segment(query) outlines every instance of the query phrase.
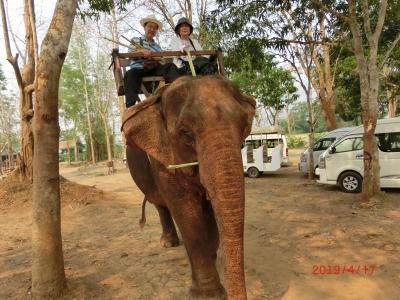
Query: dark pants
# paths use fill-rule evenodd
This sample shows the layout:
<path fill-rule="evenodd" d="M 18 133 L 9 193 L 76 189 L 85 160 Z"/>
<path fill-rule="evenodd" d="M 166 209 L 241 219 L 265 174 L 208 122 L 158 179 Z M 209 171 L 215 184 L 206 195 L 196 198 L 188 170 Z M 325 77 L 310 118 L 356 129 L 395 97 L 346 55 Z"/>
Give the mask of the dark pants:
<path fill-rule="evenodd" d="M 127 108 L 131 106 L 140 101 L 138 94 L 140 93 L 140 87 L 142 82 L 142 78 L 148 76 L 164 76 L 166 83 L 170 83 L 180 76 L 177 67 L 172 63 L 168 63 L 163 65 L 159 64 L 158 63 L 156 67 L 149 70 L 141 69 L 131 69 L 125 73 L 124 79 L 125 95 L 125 100 Z"/>
<path fill-rule="evenodd" d="M 210 75 L 217 74 L 218 72 L 218 66 L 214 60 L 211 60 L 205 57 L 199 56 L 201 57 L 196 57 L 193 61 L 193 65 L 195 69 L 197 75 Z M 183 61 L 183 67 L 182 67 L 178 69 L 179 74 L 184 75 L 192 75 L 192 73 L 188 62 L 187 61 Z"/>

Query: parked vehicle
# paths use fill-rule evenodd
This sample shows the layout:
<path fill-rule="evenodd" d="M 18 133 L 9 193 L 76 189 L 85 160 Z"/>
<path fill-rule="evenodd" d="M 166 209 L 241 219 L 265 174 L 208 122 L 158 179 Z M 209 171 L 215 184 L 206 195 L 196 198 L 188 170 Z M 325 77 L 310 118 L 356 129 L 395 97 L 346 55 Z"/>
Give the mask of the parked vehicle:
<path fill-rule="evenodd" d="M 333 142 L 347 133 L 356 127 L 345 127 L 343 128 L 339 128 L 329 132 L 316 141 L 313 148 L 313 153 L 314 171 L 318 167 L 318 163 L 319 157 Z M 307 147 L 300 155 L 300 161 L 298 167 L 299 171 L 307 175 L 309 168 L 309 150 Z"/>
<path fill-rule="evenodd" d="M 354 193 L 362 191 L 362 184 L 364 167 L 363 160 L 363 135 L 364 129 L 362 125 L 349 132 L 330 146 L 320 157 L 319 162 L 319 166 L 315 172 L 319 177 L 317 182 L 325 184 L 339 185 L 342 191 Z M 375 132 L 378 147 L 380 168 L 380 181 L 381 187 L 388 188 L 400 188 L 400 117 L 395 118 L 378 120 Z"/>
<path fill-rule="evenodd" d="M 289 161 L 289 152 L 287 138 L 285 134 L 283 133 L 270 133 L 268 134 L 267 135 L 267 142 L 268 148 L 273 148 L 277 146 L 277 145 L 281 145 L 281 166 L 288 165 Z"/>
<path fill-rule="evenodd" d="M 261 173 L 275 171 L 280 168 L 283 160 L 283 150 L 284 144 L 282 134 L 276 132 L 258 131 L 255 133 L 251 133 L 246 139 L 241 150 L 243 163 L 244 171 L 249 177 L 254 178 L 258 177 Z"/>

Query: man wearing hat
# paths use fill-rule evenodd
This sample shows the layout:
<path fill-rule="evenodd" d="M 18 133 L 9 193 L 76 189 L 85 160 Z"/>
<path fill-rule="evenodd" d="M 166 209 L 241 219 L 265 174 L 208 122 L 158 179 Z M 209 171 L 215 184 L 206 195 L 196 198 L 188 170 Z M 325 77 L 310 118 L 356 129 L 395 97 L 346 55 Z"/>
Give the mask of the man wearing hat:
<path fill-rule="evenodd" d="M 178 37 L 172 39 L 170 45 L 169 49 L 173 51 L 180 51 L 185 54 L 184 48 L 188 48 L 190 52 L 191 51 L 199 51 L 203 50 L 198 40 L 189 37 L 193 31 L 193 26 L 187 18 L 183 17 L 178 20 L 174 30 Z M 204 75 L 213 74 L 217 73 L 217 66 L 210 62 L 208 56 L 202 56 L 198 57 L 192 56 L 194 67 L 195 65 L 196 73 Z M 173 61 L 177 67 L 180 74 L 185 75 L 191 75 L 190 69 L 188 64 L 188 60 L 187 56 L 182 56 L 180 57 L 175 57 Z"/>
<path fill-rule="evenodd" d="M 144 58 L 138 58 L 133 60 L 130 66 L 130 70 L 125 73 L 124 81 L 126 101 L 126 107 L 129 107 L 140 101 L 139 94 L 142 78 L 146 76 L 164 76 L 167 83 L 171 82 L 179 76 L 176 66 L 172 63 L 160 64 L 158 58 L 151 58 L 151 52 L 158 52 L 162 51 L 161 47 L 153 40 L 158 30 L 162 30 L 162 23 L 157 20 L 153 14 L 140 20 L 140 24 L 144 27 L 144 35 L 134 40 L 137 47 L 133 52 L 142 55 Z"/>

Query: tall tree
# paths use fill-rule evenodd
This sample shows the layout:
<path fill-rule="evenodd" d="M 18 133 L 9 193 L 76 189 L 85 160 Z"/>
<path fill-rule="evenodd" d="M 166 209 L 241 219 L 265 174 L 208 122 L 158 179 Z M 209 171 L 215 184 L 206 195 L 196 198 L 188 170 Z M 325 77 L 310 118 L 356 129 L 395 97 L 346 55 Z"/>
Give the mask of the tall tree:
<path fill-rule="evenodd" d="M 86 110 L 87 125 L 89 141 L 91 157 L 92 164 L 96 164 L 96 160 L 94 148 L 93 132 L 92 125 L 90 105 L 90 95 L 88 77 L 89 66 L 91 63 L 89 57 L 89 48 L 86 40 L 84 35 L 83 28 L 82 24 L 76 23 L 76 31 L 75 29 L 76 36 L 77 50 L 79 66 L 80 71 L 82 75 L 85 100 Z"/>
<path fill-rule="evenodd" d="M 330 62 L 331 37 L 332 33 L 326 28 L 327 17 L 322 13 L 317 13 L 301 1 L 279 1 L 275 0 L 261 1 L 250 0 L 240 1 L 218 0 L 219 8 L 213 12 L 215 24 L 231 37 L 240 37 L 247 36 L 258 39 L 262 44 L 271 49 L 284 60 L 288 59 L 287 49 L 307 45 L 314 50 L 309 53 L 313 68 L 309 79 L 316 91 L 330 130 L 336 128 L 335 103 L 333 93 L 335 65 Z"/>
<path fill-rule="evenodd" d="M 61 69 L 67 52 L 77 5 L 77 0 L 58 0 L 55 9 L 51 24 L 42 43 L 36 74 L 35 89 L 34 140 L 35 145 L 34 149 L 33 168 L 34 175 L 33 186 L 33 210 L 32 233 L 32 293 L 35 298 L 54 298 L 60 295 L 62 291 L 66 286 L 62 248 L 61 229 L 60 200 L 59 167 L 58 153 L 59 137 L 58 104 L 58 88 Z"/>
<path fill-rule="evenodd" d="M 6 150 L 8 155 L 8 159 L 7 164 L 10 167 L 14 165 L 14 160 L 13 158 L 14 150 L 16 150 L 17 140 L 17 130 L 16 125 L 17 121 L 16 108 L 16 95 L 8 95 L 1 90 L 0 91 L 0 105 L 1 109 L 0 120 L 0 153 Z M 1 77 L 1 71 L 0 74 L 0 87 L 2 86 Z"/>
<path fill-rule="evenodd" d="M 384 27 L 386 14 L 392 8 L 399 10 L 399 0 L 390 1 L 389 6 L 387 0 L 380 1 L 372 0 L 328 0 L 320 1 L 316 0 L 280 1 L 274 0 L 261 2 L 252 0 L 240 1 L 244 6 L 238 6 L 239 1 L 234 1 L 218 0 L 222 5 L 218 12 L 228 9 L 228 22 L 221 22 L 220 25 L 227 26 L 229 30 L 237 35 L 246 33 L 252 36 L 258 36 L 266 38 L 267 43 L 275 42 L 276 46 L 289 43 L 304 44 L 304 43 L 316 45 L 317 39 L 295 40 L 269 39 L 270 31 L 279 35 L 279 30 L 274 29 L 274 23 L 284 32 L 288 32 L 294 27 L 301 27 L 301 23 L 307 26 L 307 22 L 299 22 L 289 25 L 285 22 L 275 22 L 279 19 L 276 14 L 277 10 L 292 11 L 294 7 L 302 8 L 296 16 L 300 18 L 309 19 L 310 11 L 318 15 L 322 12 L 327 16 L 329 27 L 328 32 L 335 32 L 337 37 L 339 32 L 347 32 L 351 35 L 352 47 L 357 64 L 357 72 L 359 76 L 360 84 L 362 115 L 364 127 L 364 173 L 363 190 L 361 199 L 366 201 L 380 190 L 379 181 L 379 167 L 377 147 L 374 135 L 378 114 L 379 72 L 390 57 L 400 40 L 399 28 L 396 28 L 384 45 L 385 50 L 382 54 L 382 60 L 377 60 L 381 34 Z M 313 22 L 308 22 L 308 26 L 312 26 Z"/>
<path fill-rule="evenodd" d="M 79 135 L 85 135 L 87 126 L 85 120 L 86 115 L 85 112 L 85 103 L 81 100 L 85 98 L 83 88 L 83 78 L 78 65 L 74 59 L 73 61 L 74 48 L 70 47 L 65 63 L 64 63 L 60 80 L 60 112 L 62 112 L 62 118 L 64 119 L 66 138 L 70 138 L 74 140 L 75 144 L 74 149 L 74 159 L 76 163 L 78 160 L 78 154 L 76 144 Z"/>
<path fill-rule="evenodd" d="M 109 120 L 108 120 L 110 108 L 112 104 L 113 97 L 114 91 L 112 87 L 113 83 L 112 78 L 110 78 L 110 72 L 103 67 L 107 64 L 108 59 L 105 55 L 98 50 L 97 53 L 96 65 L 95 74 L 95 80 L 94 105 L 97 111 L 100 115 L 101 119 L 103 123 L 104 129 L 105 140 L 107 148 L 107 158 L 109 162 L 112 161 L 112 153 L 110 140 L 109 127 Z"/>
<path fill-rule="evenodd" d="M 385 19 L 388 8 L 388 0 L 374 1 L 362 0 L 359 4 L 356 0 L 338 1 L 329 6 L 325 3 L 317 0 L 311 0 L 317 7 L 345 24 L 349 27 L 352 37 L 353 49 L 357 64 L 357 70 L 360 81 L 361 101 L 364 132 L 363 140 L 364 142 L 364 175 L 362 195 L 362 201 L 369 201 L 370 198 L 380 191 L 380 172 L 379 159 L 375 135 L 375 130 L 377 122 L 378 110 L 378 99 L 380 84 L 380 79 L 379 72 L 393 51 L 400 40 L 400 31 L 388 45 L 382 61 L 379 64 L 378 56 L 379 43 L 382 31 L 385 23 Z M 398 1 L 394 0 L 390 4 L 398 6 Z"/>
<path fill-rule="evenodd" d="M 35 52 L 36 54 L 35 45 L 36 40 L 35 33 L 35 20 L 33 4 L 33 0 L 24 0 L 24 11 L 25 37 L 25 49 L 26 55 L 19 53 L 12 55 L 9 36 L 9 31 L 4 3 L 4 1 L 0 0 L 0 7 L 2 18 L 3 30 L 7 59 L 12 66 L 14 70 L 20 94 L 20 128 L 21 126 L 20 141 L 21 148 L 20 150 L 19 165 L 20 179 L 25 180 L 32 181 L 33 171 L 33 147 L 34 147 L 32 126 L 33 108 L 33 101 L 32 94 L 34 89 L 35 71 Z M 19 56 L 25 57 L 24 61 L 24 65 L 21 70 L 18 64 L 18 60 Z"/>

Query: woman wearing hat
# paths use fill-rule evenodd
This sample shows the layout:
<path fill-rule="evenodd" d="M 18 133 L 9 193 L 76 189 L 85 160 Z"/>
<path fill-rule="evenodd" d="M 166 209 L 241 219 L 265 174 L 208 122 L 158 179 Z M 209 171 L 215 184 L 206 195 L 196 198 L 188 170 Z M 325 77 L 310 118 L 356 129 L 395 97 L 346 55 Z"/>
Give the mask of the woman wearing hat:
<path fill-rule="evenodd" d="M 203 50 L 198 40 L 189 37 L 193 31 L 193 26 L 187 18 L 183 17 L 178 20 L 175 30 L 177 37 L 172 39 L 170 45 L 170 50 L 175 51 L 180 51 L 185 53 L 184 48 L 188 48 L 190 52 L 191 51 L 198 51 Z M 208 56 L 202 56 L 198 57 L 192 56 L 193 63 L 196 69 L 196 73 L 204 75 L 213 74 L 217 73 L 217 66 L 209 61 Z M 179 73 L 183 75 L 190 75 L 191 73 L 188 62 L 188 56 L 182 56 L 180 57 L 175 57 L 173 60 L 174 63 L 178 68 Z"/>
<path fill-rule="evenodd" d="M 139 94 L 142 78 L 146 76 L 164 76 L 165 80 L 167 83 L 171 82 L 177 78 L 179 74 L 175 65 L 171 63 L 168 63 L 161 65 L 157 58 L 151 58 L 151 52 L 158 52 L 162 51 L 161 47 L 153 40 L 158 30 L 162 30 L 162 23 L 157 20 L 153 14 L 140 20 L 140 24 L 144 27 L 144 35 L 134 40 L 136 45 L 140 45 L 140 49 L 132 51 L 143 56 L 143 58 L 138 58 L 133 60 L 130 66 L 130 70 L 125 73 L 124 80 L 126 103 L 127 108 L 140 101 Z"/>

